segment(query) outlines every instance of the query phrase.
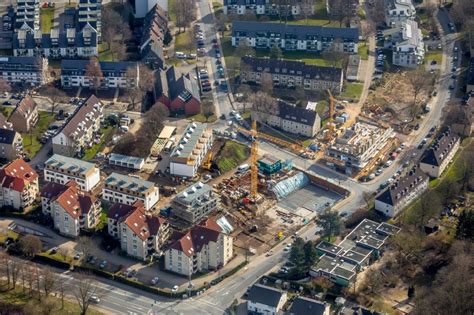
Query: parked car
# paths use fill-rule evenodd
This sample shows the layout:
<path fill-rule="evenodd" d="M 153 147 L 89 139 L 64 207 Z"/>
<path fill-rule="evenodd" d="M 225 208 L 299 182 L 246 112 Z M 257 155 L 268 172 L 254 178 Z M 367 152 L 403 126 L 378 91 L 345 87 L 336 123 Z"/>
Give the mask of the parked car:
<path fill-rule="evenodd" d="M 150 282 L 152 285 L 156 285 L 159 281 L 159 278 L 158 277 L 154 277 Z"/>
<path fill-rule="evenodd" d="M 174 285 L 171 291 L 174 293 L 176 293 L 178 291 L 179 287 L 178 285 Z"/>
<path fill-rule="evenodd" d="M 97 303 L 101 303 L 99 302 L 101 301 L 99 297 L 95 295 L 93 295 L 90 297 L 90 301 L 97 304 Z"/>
<path fill-rule="evenodd" d="M 106 268 L 106 267 L 108 264 L 109 263 L 105 260 L 104 260 L 99 264 L 99 268 L 102 269 Z"/>

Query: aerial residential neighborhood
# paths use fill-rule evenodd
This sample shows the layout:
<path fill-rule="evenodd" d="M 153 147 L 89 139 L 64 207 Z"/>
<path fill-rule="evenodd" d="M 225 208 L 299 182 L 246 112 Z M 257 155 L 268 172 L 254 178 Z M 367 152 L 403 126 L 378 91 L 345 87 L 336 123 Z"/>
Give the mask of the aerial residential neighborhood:
<path fill-rule="evenodd" d="M 474 166 L 474 0 L 5 0 L 0 2 L 0 314 L 160 314 L 343 315 L 366 314 L 473 314 Z"/>

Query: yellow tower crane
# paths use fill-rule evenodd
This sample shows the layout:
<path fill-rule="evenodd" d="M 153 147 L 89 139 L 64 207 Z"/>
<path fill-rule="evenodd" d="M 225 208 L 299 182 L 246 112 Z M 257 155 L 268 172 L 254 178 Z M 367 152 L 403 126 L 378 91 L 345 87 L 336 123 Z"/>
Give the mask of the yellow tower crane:
<path fill-rule="evenodd" d="M 257 136 L 258 136 L 256 120 L 252 120 L 252 126 L 251 133 L 250 133 L 252 138 L 251 151 L 251 176 L 250 195 L 253 200 L 256 201 L 258 196 L 258 167 L 257 163 L 258 155 L 258 141 Z"/>
<path fill-rule="evenodd" d="M 327 92 L 329 96 L 329 115 L 327 124 L 328 130 L 326 137 L 327 140 L 332 140 L 334 136 L 334 125 L 333 120 L 335 105 L 335 100 L 330 90 L 328 88 Z"/>

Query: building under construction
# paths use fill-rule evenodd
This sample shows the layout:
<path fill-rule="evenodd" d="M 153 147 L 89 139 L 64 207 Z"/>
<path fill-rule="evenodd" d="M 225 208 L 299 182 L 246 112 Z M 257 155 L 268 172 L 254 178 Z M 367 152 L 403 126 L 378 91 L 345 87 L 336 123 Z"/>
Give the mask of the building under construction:
<path fill-rule="evenodd" d="M 342 131 L 341 135 L 335 139 L 334 143 L 328 147 L 326 153 L 331 158 L 343 162 L 346 168 L 360 170 L 367 166 L 372 159 L 377 157 L 380 152 L 395 135 L 391 127 L 383 127 L 375 123 L 359 121 Z"/>

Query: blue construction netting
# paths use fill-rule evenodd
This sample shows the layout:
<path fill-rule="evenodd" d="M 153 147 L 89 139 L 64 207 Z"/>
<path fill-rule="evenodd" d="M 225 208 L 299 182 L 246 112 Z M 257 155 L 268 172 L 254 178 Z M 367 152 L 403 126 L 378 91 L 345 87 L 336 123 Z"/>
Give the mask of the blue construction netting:
<path fill-rule="evenodd" d="M 287 197 L 291 193 L 304 187 L 311 182 L 304 172 L 298 172 L 293 176 L 286 179 L 276 184 L 272 189 L 276 196 L 279 201 Z"/>

